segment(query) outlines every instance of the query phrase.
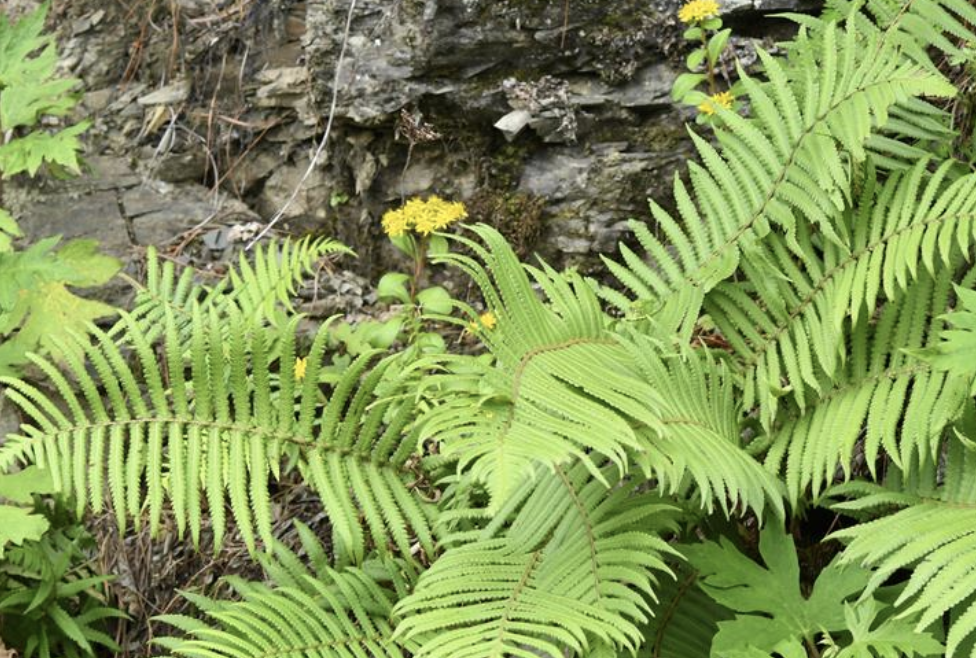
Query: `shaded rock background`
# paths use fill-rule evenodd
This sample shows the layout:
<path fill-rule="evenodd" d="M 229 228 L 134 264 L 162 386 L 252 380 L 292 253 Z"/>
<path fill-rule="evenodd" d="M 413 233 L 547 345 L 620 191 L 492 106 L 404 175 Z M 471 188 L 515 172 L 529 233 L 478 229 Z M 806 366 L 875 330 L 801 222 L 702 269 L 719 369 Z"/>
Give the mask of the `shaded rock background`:
<path fill-rule="evenodd" d="M 560 265 L 577 265 L 588 271 L 625 236 L 628 217 L 647 217 L 647 197 L 668 204 L 672 174 L 690 152 L 684 123 L 694 115 L 670 102 L 669 91 L 683 58 L 677 0 L 357 0 L 339 83 L 335 123 L 325 155 L 285 215 L 282 231 L 328 233 L 355 248 L 361 259 L 347 265 L 370 279 L 390 267 L 393 255 L 379 230 L 379 216 L 406 197 L 435 193 L 467 202 L 473 220 L 491 223 L 512 239 L 523 256 L 535 252 Z M 92 175 L 83 181 L 48 186 L 22 203 L 31 235 L 56 231 L 101 236 L 110 252 L 121 254 L 151 243 L 180 247 L 220 227 L 267 221 L 298 186 L 328 119 L 333 77 L 351 0 L 135 0 L 131 1 L 63 0 L 55 1 L 50 22 L 60 33 L 64 70 L 84 80 L 82 115 L 95 118 L 88 140 Z M 769 12 L 810 8 L 817 0 L 726 0 L 722 11 L 735 32 L 732 51 L 747 66 L 754 60 L 753 41 L 772 42 L 790 31 L 786 22 L 766 17 Z"/>

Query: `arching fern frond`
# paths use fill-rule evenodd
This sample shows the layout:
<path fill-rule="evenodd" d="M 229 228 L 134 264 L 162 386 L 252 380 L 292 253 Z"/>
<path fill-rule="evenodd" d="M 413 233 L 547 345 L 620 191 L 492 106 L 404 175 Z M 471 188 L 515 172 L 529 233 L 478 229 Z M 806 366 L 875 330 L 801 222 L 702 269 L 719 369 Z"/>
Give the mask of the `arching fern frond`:
<path fill-rule="evenodd" d="M 976 491 L 971 473 L 976 466 L 976 453 L 970 439 L 950 438 L 940 460 L 927 462 L 908 478 L 895 477 L 885 485 L 853 482 L 835 489 L 832 494 L 852 496 L 853 500 L 835 505 L 836 510 L 862 515 L 865 511 L 880 510 L 888 513 L 875 520 L 836 532 L 830 536 L 848 543 L 842 555 L 844 561 L 876 568 L 863 595 L 868 596 L 897 572 L 910 569 L 911 575 L 896 602 L 902 616 L 919 615 L 916 630 L 922 630 L 951 612 L 947 638 L 947 656 L 957 655 L 960 645 L 972 644 L 972 634 L 976 627 L 976 602 L 971 598 L 976 586 Z M 967 433 L 974 429 L 972 408 Z M 890 514 L 891 507 L 902 509 Z"/>
<path fill-rule="evenodd" d="M 853 13 L 858 20 L 858 29 L 866 33 L 887 32 L 898 40 L 903 50 L 917 61 L 934 67 L 928 51 L 933 48 L 952 57 L 964 54 L 960 46 L 976 40 L 976 7 L 967 0 L 828 0 L 822 18 L 808 17 L 794 17 L 802 24 L 814 28 L 825 21 L 845 18 Z"/>
<path fill-rule="evenodd" d="M 302 588 L 287 586 L 246 590 L 242 602 L 215 602 L 197 597 L 191 598 L 202 606 L 208 620 L 178 615 L 163 615 L 156 618 L 183 631 L 187 638 L 166 637 L 153 640 L 175 655 L 191 658 L 253 658 L 257 656 L 290 656 L 294 658 L 347 658 L 351 656 L 369 656 L 373 658 L 406 658 L 414 647 L 408 642 L 391 641 L 393 633 L 389 620 L 395 593 L 381 587 L 368 575 L 359 569 L 349 568 L 341 571 L 329 570 L 316 579 L 307 575 Z"/>
<path fill-rule="evenodd" d="M 165 309 L 164 339 L 157 352 L 135 318 L 122 316 L 139 367 L 131 367 L 113 339 L 94 327 L 95 344 L 77 339 L 89 360 L 69 360 L 66 375 L 42 358 L 33 359 L 58 390 L 64 406 L 24 380 L 4 379 L 10 397 L 35 424 L 21 427 L 22 434 L 0 449 L 0 462 L 7 451 L 26 452 L 32 461 L 49 467 L 59 490 L 75 495 L 80 508 L 101 509 L 106 488 L 121 530 L 129 518 L 138 526 L 146 511 L 152 532 L 156 532 L 168 501 L 181 535 L 188 527 L 196 545 L 206 506 L 216 548 L 221 544 L 226 524 L 225 503 L 229 503 L 233 519 L 250 549 L 255 549 L 256 534 L 270 546 L 272 518 L 269 484 L 285 454 L 297 455 L 300 469 L 320 496 L 332 522 L 337 559 L 361 562 L 370 541 L 383 553 L 389 544 L 409 555 L 414 537 L 426 551 L 434 551 L 425 505 L 405 485 L 419 475 L 408 462 L 417 442 L 407 426 L 414 409 L 396 397 L 396 357 L 377 360 L 377 353 L 365 354 L 350 366 L 324 400 L 318 383 L 327 337 L 326 329 L 319 330 L 308 354 L 304 379 L 295 378 L 295 318 L 274 334 L 281 345 L 278 356 L 268 356 L 269 336 L 231 307 L 228 319 L 196 303 L 191 305 L 190 347 L 186 350 L 174 312 Z M 356 510 L 361 510 L 369 529 L 365 535 Z M 67 378 L 75 379 L 79 393 Z"/>
<path fill-rule="evenodd" d="M 946 180 L 957 164 L 948 159 L 932 176 L 927 175 L 927 159 L 920 161 L 909 174 L 892 176 L 881 186 L 869 167 L 857 207 L 840 218 L 839 227 L 848 238 L 842 247 L 801 227 L 796 240 L 804 257 L 797 259 L 781 237 L 770 234 L 765 241 L 772 262 L 782 276 L 770 277 L 767 269 L 746 263 L 742 264 L 743 281 L 720 283 L 705 299 L 705 309 L 742 360 L 744 405 L 748 408 L 758 403 L 764 427 L 771 427 L 784 392 L 792 395 L 802 412 L 805 408 L 809 389 L 821 394 L 824 380 L 834 376 L 846 353 L 846 317 L 856 326 L 861 315 L 873 313 L 880 299 L 896 300 L 920 274 L 955 264 L 976 240 L 976 174 Z"/>
<path fill-rule="evenodd" d="M 271 551 L 257 554 L 257 558 L 266 575 L 266 581 L 257 582 L 244 580 L 235 576 L 224 577 L 238 593 L 245 594 L 250 592 L 271 591 L 274 587 L 300 589 L 313 596 L 317 595 L 318 588 L 310 583 L 314 580 L 331 582 L 333 556 L 327 543 L 317 536 L 313 530 L 299 521 L 295 521 L 294 525 L 298 533 L 301 546 L 299 550 L 293 550 L 280 541 L 275 541 Z M 404 597 L 415 585 L 418 575 L 418 563 L 404 559 L 385 558 L 381 559 L 369 559 L 354 569 L 365 575 L 382 588 L 391 590 L 397 599 Z"/>
<path fill-rule="evenodd" d="M 741 409 L 737 404 L 733 380 L 725 364 L 715 362 L 707 352 L 689 349 L 674 354 L 664 353 L 652 338 L 632 332 L 626 346 L 633 363 L 637 366 L 642 380 L 648 382 L 659 398 L 654 410 L 659 419 L 659 426 L 642 428 L 640 434 L 645 441 L 642 450 L 632 457 L 648 476 L 653 477 L 662 491 L 671 493 L 688 490 L 691 484 L 704 509 L 711 513 L 716 502 L 727 517 L 737 506 L 750 509 L 761 516 L 768 500 L 777 516 L 783 517 L 782 488 L 779 482 L 742 448 L 738 420 Z"/>
<path fill-rule="evenodd" d="M 774 471 L 784 469 L 791 500 L 795 501 L 810 486 L 815 497 L 841 473 L 850 478 L 852 457 L 857 443 L 863 441 L 864 463 L 873 474 L 882 450 L 897 464 L 905 468 L 931 459 L 936 452 L 943 429 L 960 415 L 969 381 L 932 370 L 926 363 L 905 352 L 905 348 L 920 348 L 935 341 L 942 321 L 932 320 L 948 303 L 951 287 L 949 270 L 942 270 L 935 281 L 926 274 L 908 288 L 900 302 L 886 304 L 876 323 L 863 316 L 851 333 L 848 361 L 821 394 L 818 405 L 774 430 L 773 442 L 766 458 L 766 465 Z"/>
<path fill-rule="evenodd" d="M 647 424 L 657 422 L 648 408 L 656 394 L 633 373 L 624 353 L 606 327 L 607 321 L 591 288 L 578 276 L 563 277 L 548 268 L 531 272 L 547 295 L 549 304 L 540 300 L 511 248 L 497 232 L 484 226 L 473 228 L 487 246 L 459 237 L 480 259 L 457 254 L 443 258 L 467 272 L 479 286 L 497 320 L 496 328 L 484 335 L 485 342 L 497 361 L 494 365 L 470 358 L 463 361 L 480 376 L 481 391 L 475 399 L 466 394 L 448 398 L 424 418 L 424 433 L 441 441 L 444 454 L 460 459 L 462 469 L 471 464 L 477 478 L 487 483 L 493 506 L 499 505 L 542 464 L 557 465 L 575 457 L 588 465 L 594 476 L 601 477 L 597 463 L 609 458 L 622 472 L 628 468 L 626 448 L 638 449 L 641 445 L 627 415 Z"/>
<path fill-rule="evenodd" d="M 451 256 L 480 285 L 499 323 L 484 339 L 497 362 L 461 357 L 444 362 L 464 365 L 464 380 L 477 379 L 476 389 L 448 397 L 424 418 L 423 433 L 440 441 L 440 455 L 458 460 L 460 469 L 485 483 L 491 496 L 491 509 L 496 509 L 542 465 L 552 468 L 579 459 L 599 481 L 603 476 L 599 464 L 608 459 L 623 473 L 634 463 L 663 488 L 673 491 L 696 484 L 703 506 L 711 509 L 715 500 L 727 514 L 738 503 L 761 513 L 767 497 L 781 510 L 778 486 L 739 446 L 731 384 L 716 366 L 688 354 L 688 361 L 665 365 L 656 355 L 655 340 L 635 335 L 632 340 L 612 331 L 591 288 L 576 275 L 560 276 L 548 268 L 528 270 L 546 295 L 547 303 L 538 298 L 510 247 L 491 228 L 475 228 L 488 247 L 465 240 L 481 261 L 465 256 Z M 456 377 L 440 375 L 446 389 L 457 390 Z M 713 468 L 717 462 L 727 467 L 722 471 Z"/>
<path fill-rule="evenodd" d="M 755 264 L 768 259 L 763 246 L 756 242 L 776 226 L 783 231 L 789 248 L 799 252 L 794 238 L 798 217 L 819 229 L 827 239 L 840 243 L 836 219 L 849 201 L 849 160 L 865 160 L 864 141 L 889 120 L 889 111 L 896 103 L 918 96 L 952 96 L 955 89 L 937 73 L 906 58 L 888 34 L 863 35 L 851 21 L 843 29 L 831 21 L 814 40 L 801 31 L 791 54 L 804 62 L 787 68 L 765 52 L 759 51 L 768 80 L 760 81 L 738 72 L 751 104 L 753 117 L 745 118 L 721 108 L 717 110 L 725 127 L 715 130 L 721 152 L 700 138 L 694 138 L 703 165 L 689 164 L 694 196 L 678 178 L 674 187 L 680 222 L 653 203 L 652 217 L 674 247 L 673 253 L 650 230 L 636 222 L 632 226 L 651 263 L 622 247 L 625 264 L 606 261 L 611 271 L 632 293 L 642 312 L 656 316 L 663 325 L 690 333 L 705 293 L 736 270 L 744 251 Z M 623 297 L 609 294 L 607 299 L 628 311 L 634 311 Z"/>
<path fill-rule="evenodd" d="M 223 317 L 232 305 L 246 318 L 280 324 L 283 318 L 281 311 L 292 310 L 292 299 L 303 281 L 316 273 L 319 260 L 328 255 L 353 253 L 349 248 L 332 239 L 307 237 L 299 240 L 286 239 L 256 246 L 253 252 L 253 262 L 242 251 L 236 267 L 231 267 L 227 275 L 210 288 L 196 282 L 197 273 L 189 266 L 178 273 L 173 262 L 169 260 L 161 261 L 154 247 L 149 247 L 146 256 L 147 277 L 146 286 L 138 291 L 132 315 L 152 339 L 156 337 L 164 319 L 168 308 L 184 330 L 190 324 L 192 302 L 199 303 L 205 310 L 213 306 Z"/>
<path fill-rule="evenodd" d="M 419 642 L 416 656 L 435 658 L 502 658 L 506 656 L 561 655 L 564 647 L 580 653 L 597 641 L 633 651 L 642 642 L 637 624 L 647 620 L 650 610 L 644 597 L 654 597 L 655 571 L 670 572 L 661 557 L 675 552 L 666 542 L 646 529 L 655 516 L 669 511 L 653 497 L 636 493 L 634 483 L 616 480 L 613 466 L 604 472 L 613 489 L 609 490 L 580 465 L 570 470 L 539 471 L 510 527 L 493 524 L 476 541 L 448 549 L 419 579 L 416 590 L 396 606 L 394 613 L 402 618 L 395 637 Z"/>

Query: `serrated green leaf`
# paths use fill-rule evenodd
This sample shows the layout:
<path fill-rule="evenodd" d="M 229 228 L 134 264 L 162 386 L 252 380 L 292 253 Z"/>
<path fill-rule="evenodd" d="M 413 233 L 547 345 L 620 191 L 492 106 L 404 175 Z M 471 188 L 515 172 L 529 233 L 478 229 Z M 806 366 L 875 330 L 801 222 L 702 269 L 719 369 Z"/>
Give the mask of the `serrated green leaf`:
<path fill-rule="evenodd" d="M 48 522 L 43 516 L 33 513 L 30 509 L 0 504 L 0 559 L 4 556 L 6 546 L 10 544 L 21 545 L 25 541 L 31 541 L 40 539 L 49 526 Z"/>
<path fill-rule="evenodd" d="M 0 474 L 0 498 L 11 502 L 24 504 L 31 503 L 34 494 L 47 494 L 55 491 L 54 483 L 48 471 L 32 465 L 18 472 L 9 474 Z"/>
<path fill-rule="evenodd" d="M 846 627 L 844 602 L 852 596 L 861 592 L 870 578 L 870 571 L 856 566 L 841 566 L 835 561 L 822 570 L 808 598 L 801 590 L 800 571 L 796 550 L 792 537 L 779 528 L 768 526 L 760 535 L 760 551 L 765 566 L 754 561 L 740 552 L 724 537 L 719 545 L 712 542 L 687 547 L 684 552 L 693 566 L 700 570 L 700 587 L 715 600 L 726 607 L 740 613 L 735 620 L 721 622 L 710 653 L 713 657 L 746 656 L 750 650 L 783 652 L 783 647 L 802 646 L 801 640 L 823 631 L 839 631 Z"/>

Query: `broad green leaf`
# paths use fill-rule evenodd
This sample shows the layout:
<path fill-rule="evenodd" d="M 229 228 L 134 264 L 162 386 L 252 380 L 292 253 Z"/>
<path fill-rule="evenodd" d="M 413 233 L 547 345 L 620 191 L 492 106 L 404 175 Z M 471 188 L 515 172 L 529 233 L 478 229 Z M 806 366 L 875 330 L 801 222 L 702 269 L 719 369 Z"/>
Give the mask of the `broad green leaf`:
<path fill-rule="evenodd" d="M 782 646 L 802 646 L 803 638 L 813 638 L 818 632 L 843 630 L 846 626 L 844 602 L 862 591 L 871 576 L 868 570 L 855 566 L 840 566 L 834 561 L 821 572 L 809 596 L 802 594 L 797 554 L 792 537 L 780 529 L 769 526 L 761 533 L 759 549 L 765 566 L 754 561 L 737 550 L 728 539 L 723 538 L 720 545 L 712 542 L 687 547 L 684 552 L 693 566 L 700 571 L 700 585 L 714 600 L 739 614 L 734 621 L 721 621 L 710 654 L 716 658 L 735 658 L 748 656 L 752 650 L 771 652 Z"/>
<path fill-rule="evenodd" d="M 77 98 L 67 94 L 71 89 L 78 85 L 79 79 L 56 79 L 41 83 L 35 81 L 20 85 L 7 87 L 0 91 L 0 127 L 7 131 L 22 126 L 35 126 L 42 116 L 65 116 L 77 103 Z"/>
<path fill-rule="evenodd" d="M 27 82 L 45 80 L 54 74 L 57 62 L 57 54 L 53 44 L 53 35 L 41 35 L 50 3 L 45 2 L 36 10 L 26 15 L 15 23 L 11 23 L 4 15 L 0 14 L 0 88 Z M 30 56 L 41 49 L 40 55 Z"/>
<path fill-rule="evenodd" d="M 16 334 L 0 345 L 0 371 L 12 365 L 23 363 L 23 354 L 40 349 L 56 354 L 60 352 L 56 341 L 71 333 L 85 333 L 89 322 L 116 313 L 116 309 L 106 303 L 84 299 L 73 294 L 61 282 L 45 282 L 24 295 L 22 302 L 23 310 L 16 315 L 24 317 Z"/>
<path fill-rule="evenodd" d="M 10 544 L 21 545 L 25 541 L 38 540 L 49 527 L 49 523 L 43 516 L 33 513 L 30 509 L 8 505 L 0 504 L 0 559 L 4 556 L 6 546 Z"/>
<path fill-rule="evenodd" d="M 868 599 L 864 602 L 854 605 L 844 603 L 844 611 L 847 628 L 853 638 L 843 646 L 830 647 L 823 655 L 832 658 L 874 658 L 878 656 L 944 656 L 944 646 L 927 632 L 920 632 L 915 629 L 915 620 L 891 616 L 877 624 L 881 608 L 879 603 L 873 599 Z"/>
<path fill-rule="evenodd" d="M 57 251 L 57 260 L 71 271 L 64 276 L 64 282 L 69 285 L 85 287 L 102 285 L 109 281 L 120 270 L 120 262 L 115 258 L 99 253 L 97 241 L 88 239 L 71 240 Z"/>
<path fill-rule="evenodd" d="M 406 274 L 394 272 L 389 272 L 382 276 L 377 285 L 377 295 L 380 300 L 395 300 L 404 303 L 409 303 L 409 299 L 408 284 L 410 277 Z"/>
<path fill-rule="evenodd" d="M 33 132 L 23 137 L 15 139 L 0 147 L 0 171 L 5 179 L 24 171 L 33 177 L 44 164 L 56 165 L 76 174 L 80 173 L 80 162 L 77 154 L 83 149 L 78 136 L 89 127 L 90 122 L 83 122 L 54 133 Z"/>
<path fill-rule="evenodd" d="M 680 101 L 699 84 L 707 78 L 704 74 L 692 73 L 683 73 L 676 79 L 672 88 L 671 97 L 676 101 Z"/>
<path fill-rule="evenodd" d="M 0 474 L 0 499 L 5 499 L 10 502 L 24 504 L 31 503 L 33 494 L 47 494 L 55 492 L 54 484 L 49 472 L 36 466 L 30 466 L 18 472 L 9 474 Z"/>
<path fill-rule="evenodd" d="M 12 248 L 13 239 L 22 235 L 20 228 L 16 221 L 10 213 L 4 209 L 0 207 L 0 253 L 9 252 Z"/>
<path fill-rule="evenodd" d="M 454 303 L 449 293 L 443 288 L 439 286 L 434 286 L 423 290 L 416 296 L 424 312 L 441 315 L 447 315 L 452 311 Z"/>

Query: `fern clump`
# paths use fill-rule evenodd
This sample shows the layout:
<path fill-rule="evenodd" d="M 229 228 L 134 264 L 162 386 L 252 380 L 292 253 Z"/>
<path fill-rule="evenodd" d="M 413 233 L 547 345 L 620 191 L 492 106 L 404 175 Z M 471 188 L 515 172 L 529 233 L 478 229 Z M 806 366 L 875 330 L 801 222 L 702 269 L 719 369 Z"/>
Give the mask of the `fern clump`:
<path fill-rule="evenodd" d="M 55 342 L 64 363 L 32 354 L 45 386 L 8 376 L 0 380 L 29 420 L 0 450 L 0 467 L 34 463 L 50 470 L 55 487 L 73 498 L 79 512 L 110 507 L 122 531 L 145 523 L 156 534 L 170 518 L 197 545 L 205 522 L 214 528 L 216 549 L 232 524 L 268 576 L 266 583 L 227 578 L 240 599 L 229 602 L 187 592 L 200 615 L 163 614 L 178 635 L 157 640 L 171 654 L 204 658 L 266 655 L 464 658 L 645 656 L 739 658 L 976 656 L 972 491 L 976 426 L 974 347 L 976 179 L 968 166 L 947 157 L 954 129 L 941 104 L 959 91 L 933 57 L 969 58 L 976 10 L 967 0 L 832 0 L 821 17 L 793 16 L 800 31 L 778 54 L 759 50 L 759 71 L 737 70 L 736 103 L 709 105 L 714 138 L 692 135 L 699 157 L 674 184 L 676 215 L 652 203 L 653 224 L 632 223 L 643 254 L 625 244 L 607 267 L 621 285 L 614 288 L 544 263 L 522 264 L 499 233 L 482 225 L 454 231 L 462 206 L 416 201 L 387 216 L 385 228 L 414 265 L 414 274 L 390 273 L 379 282 L 383 297 L 400 302 L 391 350 L 358 344 L 342 355 L 327 323 L 302 342 L 290 298 L 317 258 L 343 249 L 329 240 L 272 244 L 240 263 L 227 280 L 209 288 L 153 259 L 136 308 L 107 332 L 94 327 Z M 287 474 L 314 492 L 331 526 L 325 541 L 300 524 L 301 550 L 282 545 L 271 497 Z M 428 264 L 448 265 L 470 277 L 483 297 L 483 311 L 423 285 Z M 427 335 L 438 322 L 477 337 L 484 349 L 455 353 Z M 713 75 L 726 39 L 715 32 L 691 65 Z M 712 5 L 697 0 L 682 11 L 695 28 L 717 31 Z"/>

